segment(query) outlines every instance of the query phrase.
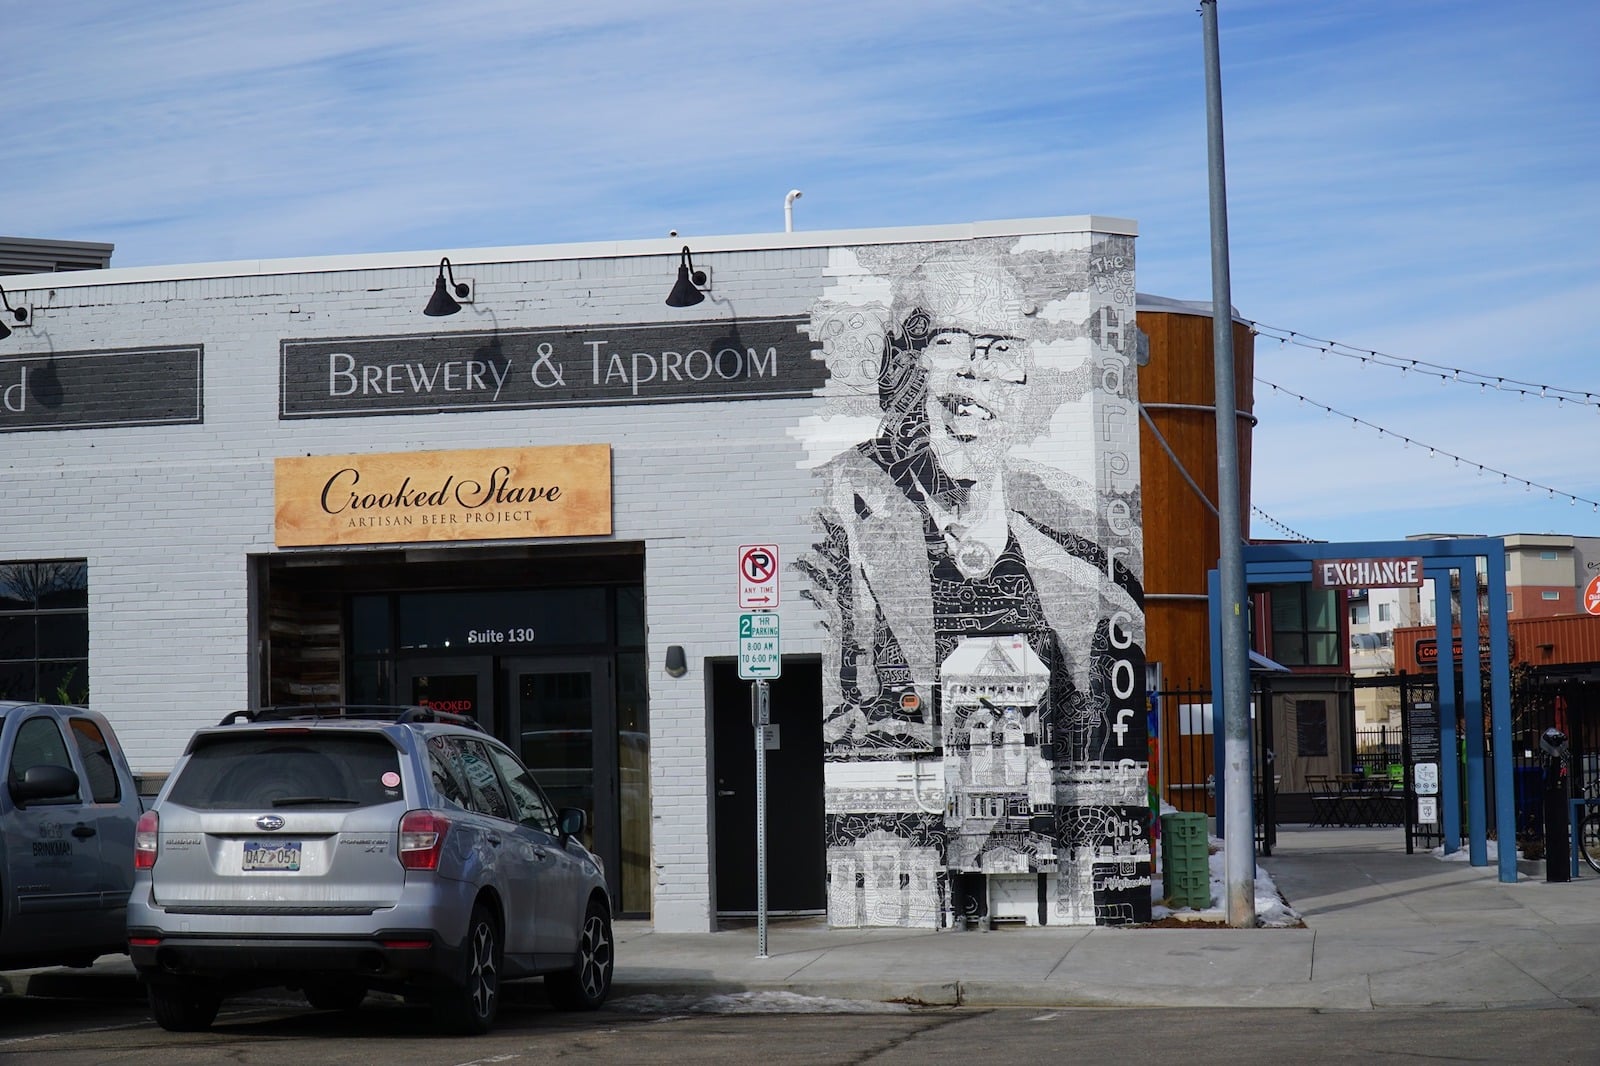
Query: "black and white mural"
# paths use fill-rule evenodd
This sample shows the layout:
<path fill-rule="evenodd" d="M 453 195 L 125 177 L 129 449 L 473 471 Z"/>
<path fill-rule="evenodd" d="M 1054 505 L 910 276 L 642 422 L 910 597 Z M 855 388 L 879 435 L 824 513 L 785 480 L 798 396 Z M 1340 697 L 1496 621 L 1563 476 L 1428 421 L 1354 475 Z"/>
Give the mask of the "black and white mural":
<path fill-rule="evenodd" d="M 809 332 L 829 375 L 816 413 L 791 431 L 807 448 L 818 491 L 814 549 L 798 563 L 828 631 L 823 677 L 830 918 L 835 925 L 939 926 L 973 916 L 1047 924 L 1112 924 L 1149 920 L 1150 892 L 1140 516 L 1132 238 L 1078 233 L 833 249 L 825 295 L 812 308 Z"/>

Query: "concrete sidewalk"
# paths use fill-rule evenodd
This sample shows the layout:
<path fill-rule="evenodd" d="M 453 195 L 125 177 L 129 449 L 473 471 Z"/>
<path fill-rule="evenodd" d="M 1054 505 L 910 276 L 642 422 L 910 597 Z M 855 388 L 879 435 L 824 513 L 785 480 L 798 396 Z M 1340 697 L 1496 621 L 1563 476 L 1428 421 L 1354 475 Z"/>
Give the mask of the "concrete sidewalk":
<path fill-rule="evenodd" d="M 1600 1005 L 1600 875 L 1547 884 L 1542 865 L 1526 864 L 1517 883 L 1499 883 L 1496 868 L 1405 853 L 1401 830 L 1283 828 L 1274 855 L 1258 863 L 1304 920 L 1306 928 L 1049 928 L 975 932 L 829 929 L 815 923 L 770 923 L 767 958 L 757 958 L 754 928 L 707 934 L 658 934 L 645 922 L 619 922 L 614 1000 L 630 996 L 701 997 L 717 993 L 779 991 L 826 998 L 935 1005 L 1292 1007 L 1353 1010 L 1381 1008 L 1516 1008 Z M 109 956 L 88 971 L 42 970 L 0 975 L 0 988 L 33 995 L 141 995 L 127 959 Z"/>
<path fill-rule="evenodd" d="M 1600 876 L 1549 885 L 1531 863 L 1517 883 L 1501 884 L 1496 869 L 1405 852 L 1401 830 L 1285 828 L 1273 857 L 1258 862 L 1305 921 L 1306 928 L 1124 928 L 1006 929 L 990 933 L 851 930 L 776 925 L 769 927 L 768 959 L 755 959 L 755 931 L 669 937 L 639 929 L 620 934 L 618 991 L 781 990 L 810 995 L 948 1005 L 1306 1007 L 1361 1010 L 1379 1007 L 1546 1007 L 1600 1002 Z"/>

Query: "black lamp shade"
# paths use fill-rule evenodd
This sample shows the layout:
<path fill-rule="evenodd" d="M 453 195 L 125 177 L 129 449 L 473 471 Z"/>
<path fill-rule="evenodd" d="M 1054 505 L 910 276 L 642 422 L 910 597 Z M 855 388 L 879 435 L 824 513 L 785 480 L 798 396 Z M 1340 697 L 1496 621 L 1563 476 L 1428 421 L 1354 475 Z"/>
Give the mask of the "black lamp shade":
<path fill-rule="evenodd" d="M 434 317 L 441 317 L 455 314 L 460 311 L 461 306 L 449 293 L 445 279 L 442 274 L 436 280 L 435 289 L 423 313 L 427 316 Z"/>
<path fill-rule="evenodd" d="M 687 307 L 696 305 L 704 301 L 705 296 L 695 285 L 691 279 L 689 267 L 685 265 L 680 265 L 676 282 L 665 302 L 670 307 Z"/>
<path fill-rule="evenodd" d="M 29 312 L 26 306 L 12 307 L 2 285 L 0 288 L 0 305 L 18 324 L 25 324 L 28 320 Z M 12 330 L 0 320 L 0 341 L 10 337 Z"/>
<path fill-rule="evenodd" d="M 684 676 L 688 672 L 684 647 L 677 645 L 672 645 L 667 648 L 665 660 L 665 670 L 668 675 L 675 678 Z"/>

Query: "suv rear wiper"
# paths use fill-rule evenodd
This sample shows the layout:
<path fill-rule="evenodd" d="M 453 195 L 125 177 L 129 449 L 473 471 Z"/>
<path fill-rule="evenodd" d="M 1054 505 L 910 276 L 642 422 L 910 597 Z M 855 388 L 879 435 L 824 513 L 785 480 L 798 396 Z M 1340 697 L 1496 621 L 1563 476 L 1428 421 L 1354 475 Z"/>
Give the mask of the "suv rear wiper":
<path fill-rule="evenodd" d="M 325 804 L 357 806 L 361 804 L 361 800 L 345 797 L 313 796 L 290 796 L 276 798 L 271 801 L 271 806 L 278 807 Z"/>

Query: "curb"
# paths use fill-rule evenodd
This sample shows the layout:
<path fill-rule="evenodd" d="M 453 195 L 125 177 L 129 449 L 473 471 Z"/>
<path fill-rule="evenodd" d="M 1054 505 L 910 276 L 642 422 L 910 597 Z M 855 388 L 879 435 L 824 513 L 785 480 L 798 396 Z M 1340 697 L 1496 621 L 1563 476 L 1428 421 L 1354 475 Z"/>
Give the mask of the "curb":
<path fill-rule="evenodd" d="M 778 992 L 827 999 L 904 1005 L 911 1008 L 988 1008 L 1011 1007 L 1046 1009 L 1186 1008 L 1289 1008 L 1361 1012 L 1430 1007 L 1438 1009 L 1517 1009 L 1571 1007 L 1578 1005 L 1560 997 L 1475 1002 L 1451 996 L 1435 999 L 1374 990 L 1367 975 L 1354 975 L 1333 981 L 1298 985 L 1225 986 L 1206 988 L 1178 985 L 1130 985 L 1038 984 L 1007 980 L 908 982 L 845 979 L 821 981 L 708 978 L 685 980 L 618 977 L 612 988 L 609 1000 L 648 996 L 695 999 L 712 996 Z M 136 973 L 129 970 L 72 970 L 56 968 L 0 973 L 0 994 L 19 997 L 144 1002 L 144 989 Z M 508 999 L 542 1001 L 545 995 L 538 980 L 518 981 L 504 988 Z"/>
<path fill-rule="evenodd" d="M 118 972 L 49 968 L 33 970 L 14 971 L 0 975 L 0 992 L 6 995 L 105 1000 L 117 999 L 142 1000 L 145 994 L 137 975 L 131 971 Z"/>

